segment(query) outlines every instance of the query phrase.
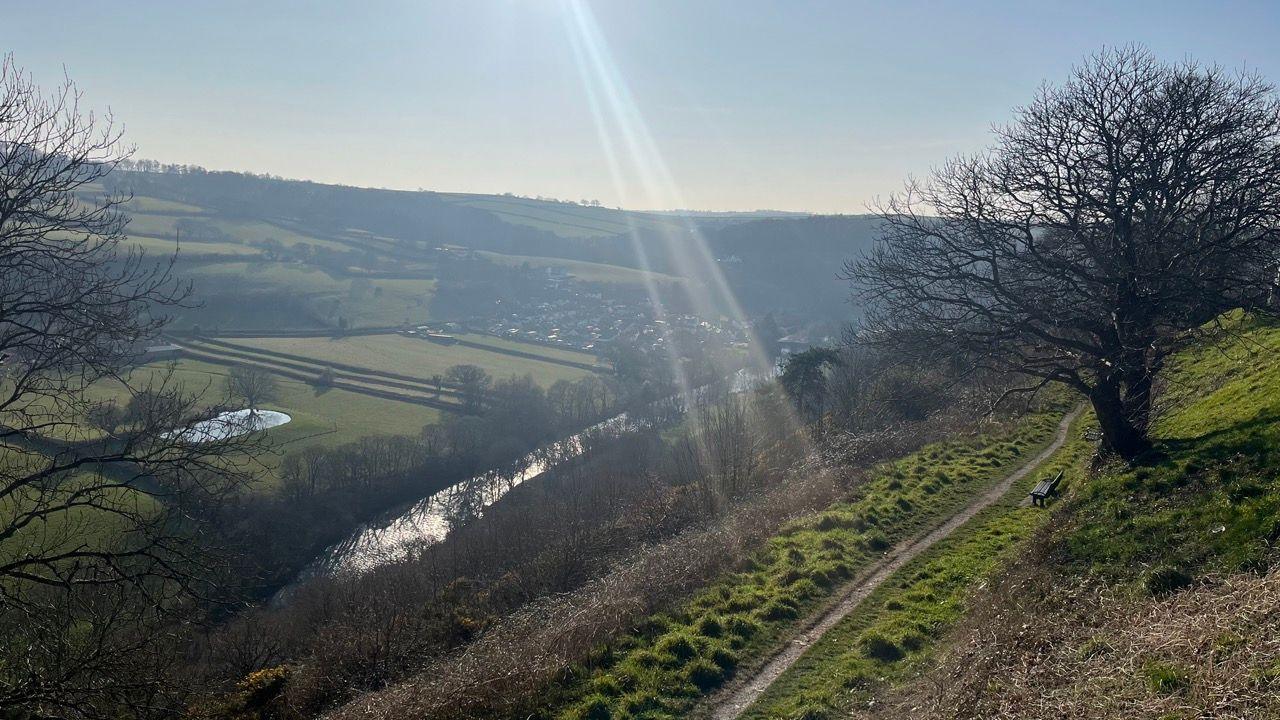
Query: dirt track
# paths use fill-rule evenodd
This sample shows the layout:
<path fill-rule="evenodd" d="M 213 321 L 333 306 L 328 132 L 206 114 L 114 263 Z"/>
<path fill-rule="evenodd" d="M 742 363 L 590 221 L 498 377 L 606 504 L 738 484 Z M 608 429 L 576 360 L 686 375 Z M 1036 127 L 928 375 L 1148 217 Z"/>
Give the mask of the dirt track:
<path fill-rule="evenodd" d="M 1078 407 L 1060 421 L 1054 440 L 1038 455 L 975 498 L 968 506 L 928 533 L 915 539 L 906 541 L 891 549 L 881 561 L 848 584 L 842 591 L 843 595 L 834 607 L 808 620 L 797 634 L 765 665 L 751 675 L 732 682 L 709 699 L 710 715 L 714 720 L 734 720 L 753 703 L 822 636 L 856 608 L 878 587 L 899 569 L 938 542 L 944 539 L 979 513 L 1000 499 L 1018 482 L 1033 472 L 1065 443 L 1071 423 L 1083 409 Z"/>

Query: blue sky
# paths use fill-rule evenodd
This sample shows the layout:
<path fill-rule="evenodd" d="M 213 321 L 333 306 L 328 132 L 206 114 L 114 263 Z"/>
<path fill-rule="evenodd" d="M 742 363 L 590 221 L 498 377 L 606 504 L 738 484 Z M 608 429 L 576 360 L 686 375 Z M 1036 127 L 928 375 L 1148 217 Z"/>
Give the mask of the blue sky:
<path fill-rule="evenodd" d="M 6 4 L 2 45 L 42 83 L 56 82 L 64 66 L 94 107 L 111 107 L 142 157 L 357 185 L 598 199 L 607 205 L 856 212 L 947 157 L 986 146 L 991 123 L 1007 120 L 1012 107 L 1028 100 L 1042 81 L 1061 81 L 1076 61 L 1108 44 L 1142 43 L 1167 60 L 1190 56 L 1234 68 L 1246 66 L 1280 82 L 1280 2 L 766 2 L 762 0 L 508 0 L 312 2 L 23 2 Z"/>

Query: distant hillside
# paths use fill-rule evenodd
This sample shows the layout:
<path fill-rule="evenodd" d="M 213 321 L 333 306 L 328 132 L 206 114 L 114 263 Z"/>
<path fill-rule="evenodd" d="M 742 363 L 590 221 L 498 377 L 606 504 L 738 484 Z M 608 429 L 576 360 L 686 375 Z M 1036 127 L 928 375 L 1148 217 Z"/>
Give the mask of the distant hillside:
<path fill-rule="evenodd" d="M 823 322 L 839 322 L 849 319 L 848 286 L 838 275 L 844 263 L 871 246 L 878 222 L 869 216 L 813 216 L 765 211 L 734 213 L 651 213 L 509 196 L 396 191 L 339 186 L 222 172 L 155 173 L 134 171 L 115 174 L 110 189 L 132 192 L 130 236 L 153 251 L 165 252 L 180 233 L 187 258 L 249 261 L 266 242 L 292 247 L 302 244 L 330 260 L 321 266 L 342 268 L 352 264 L 340 258 L 362 256 L 364 265 L 379 259 L 398 272 L 428 279 L 435 270 L 429 254 L 436 247 L 449 246 L 486 252 L 497 263 L 560 267 L 588 282 L 641 283 L 647 274 L 633 272 L 639 268 L 700 283 L 710 283 L 711 267 L 688 263 L 691 243 L 703 241 L 739 304 L 750 315 L 779 311 Z M 377 315 L 379 323 L 405 320 L 417 300 Z"/>
<path fill-rule="evenodd" d="M 546 231 L 565 238 L 606 238 L 646 231 L 684 232 L 692 228 L 703 230 L 717 228 L 766 217 L 808 217 L 807 213 L 786 213 L 775 211 L 722 212 L 682 210 L 653 212 L 625 210 L 607 207 L 503 195 L 448 193 L 429 193 L 459 205 L 488 211 L 505 222 Z"/>
<path fill-rule="evenodd" d="M 721 228 L 708 236 L 713 253 L 719 258 L 727 280 L 749 311 L 760 312 L 781 309 L 839 320 L 850 318 L 854 310 L 849 304 L 850 286 L 840 275 L 845 263 L 872 248 L 879 228 L 879 220 L 871 216 L 813 216 L 800 218 L 771 218 L 754 220 Z"/>

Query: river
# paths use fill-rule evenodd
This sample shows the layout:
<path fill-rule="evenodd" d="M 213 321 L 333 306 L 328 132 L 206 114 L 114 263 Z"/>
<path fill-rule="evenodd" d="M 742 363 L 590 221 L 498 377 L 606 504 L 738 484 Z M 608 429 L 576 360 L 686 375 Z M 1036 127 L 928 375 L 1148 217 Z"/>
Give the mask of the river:
<path fill-rule="evenodd" d="M 552 466 L 581 454 L 588 438 L 601 433 L 624 432 L 633 428 L 627 414 L 623 413 L 588 428 L 570 437 L 535 450 L 513 466 L 520 470 L 514 473 L 490 472 L 446 488 L 395 512 L 387 513 L 382 519 L 363 524 L 345 540 L 328 548 L 300 576 L 298 582 L 317 576 L 365 572 L 381 565 L 406 558 L 415 549 L 443 540 L 449 531 L 451 517 L 474 517 L 518 485 L 538 478 Z M 775 374 L 755 374 L 740 370 L 729 379 L 730 392 L 740 393 L 752 388 Z M 696 398 L 709 388 L 703 387 L 692 392 Z"/>

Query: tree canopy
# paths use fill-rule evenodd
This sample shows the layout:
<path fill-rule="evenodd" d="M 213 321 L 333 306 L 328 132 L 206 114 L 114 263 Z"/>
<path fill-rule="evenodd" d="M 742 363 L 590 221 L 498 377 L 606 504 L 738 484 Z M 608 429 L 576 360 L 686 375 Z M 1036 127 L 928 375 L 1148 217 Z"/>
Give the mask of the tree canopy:
<path fill-rule="evenodd" d="M 1273 86 L 1261 78 L 1188 62 L 1164 65 L 1140 47 L 1103 51 L 1076 69 L 1064 86 L 1046 86 L 1029 105 L 1016 109 L 1014 122 L 995 130 L 995 145 L 983 154 L 950 160 L 925 181 L 913 181 L 880 208 L 885 227 L 876 249 L 846 268 L 868 306 L 861 337 L 921 360 L 949 355 L 975 367 L 1013 371 L 1036 379 L 1028 388 L 1061 382 L 1088 396 L 1098 415 L 1107 449 L 1129 458 L 1148 450 L 1152 379 L 1181 336 L 1232 308 L 1264 309 L 1275 282 L 1280 239 L 1280 107 Z"/>

